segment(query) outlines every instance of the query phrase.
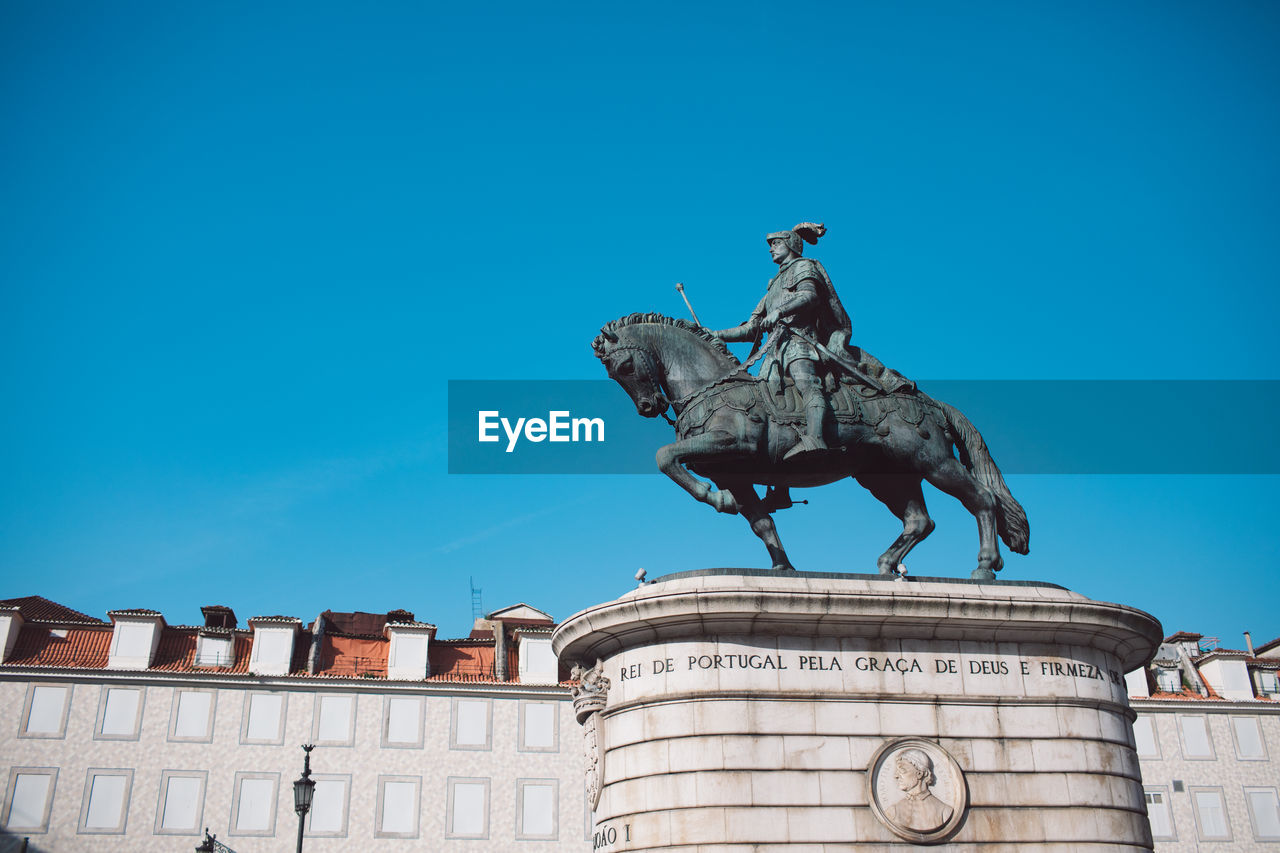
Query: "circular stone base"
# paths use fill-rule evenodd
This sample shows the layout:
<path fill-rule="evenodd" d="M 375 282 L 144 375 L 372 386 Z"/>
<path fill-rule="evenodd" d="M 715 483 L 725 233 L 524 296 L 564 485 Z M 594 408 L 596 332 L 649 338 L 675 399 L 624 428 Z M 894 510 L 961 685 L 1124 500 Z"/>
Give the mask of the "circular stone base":
<path fill-rule="evenodd" d="M 1090 600 L 1054 585 L 922 578 L 903 582 L 858 575 L 714 570 L 669 576 L 573 616 L 557 630 L 553 643 L 562 660 L 583 666 L 594 704 L 580 717 L 588 727 L 588 782 L 597 792 L 595 850 L 869 851 L 946 842 L 949 847 L 1018 850 L 1151 850 L 1123 674 L 1147 661 L 1161 638 L 1160 623 L 1140 610 Z"/>

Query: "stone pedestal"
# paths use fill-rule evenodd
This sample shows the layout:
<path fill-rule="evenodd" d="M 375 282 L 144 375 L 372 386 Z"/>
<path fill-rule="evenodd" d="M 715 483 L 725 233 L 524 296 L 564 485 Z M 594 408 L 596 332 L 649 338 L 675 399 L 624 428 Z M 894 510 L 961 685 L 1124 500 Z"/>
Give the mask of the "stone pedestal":
<path fill-rule="evenodd" d="M 595 850 L 831 853 L 945 844 L 947 849 L 1018 850 L 1151 850 L 1123 674 L 1147 661 L 1161 638 L 1160 623 L 1140 610 L 1094 601 L 1051 584 L 935 580 L 885 581 L 876 576 L 713 570 L 671 575 L 567 619 L 552 641 L 562 660 L 580 662 L 579 719 L 586 727 L 588 796 L 596 798 Z"/>

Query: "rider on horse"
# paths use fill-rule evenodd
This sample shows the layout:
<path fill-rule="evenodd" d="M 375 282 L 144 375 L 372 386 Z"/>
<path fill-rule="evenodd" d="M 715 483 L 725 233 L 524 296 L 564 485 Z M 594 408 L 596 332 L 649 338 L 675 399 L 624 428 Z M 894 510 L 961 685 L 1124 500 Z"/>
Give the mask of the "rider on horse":
<path fill-rule="evenodd" d="M 712 332 L 724 341 L 753 341 L 751 363 L 757 355 L 762 337 L 768 334 L 759 375 L 775 393 L 783 393 L 784 376 L 790 376 L 800 397 L 800 405 L 805 417 L 805 428 L 797 445 L 786 454 L 786 458 L 826 450 L 824 423 L 828 407 L 827 392 L 836 388 L 840 373 L 846 373 L 877 392 L 914 391 L 914 384 L 861 350 L 848 345 L 852 325 L 825 270 L 818 260 L 802 257 L 803 241 L 814 245 L 827 232 L 823 224 L 804 222 L 789 230 L 767 234 L 771 257 L 780 268 L 748 320 L 735 328 Z M 829 380 L 824 388 L 824 374 Z"/>

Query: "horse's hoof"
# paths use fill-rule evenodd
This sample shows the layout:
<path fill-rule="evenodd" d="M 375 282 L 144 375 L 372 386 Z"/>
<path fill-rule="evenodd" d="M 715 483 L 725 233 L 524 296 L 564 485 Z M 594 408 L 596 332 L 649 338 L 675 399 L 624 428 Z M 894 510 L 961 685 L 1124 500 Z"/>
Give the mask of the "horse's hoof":
<path fill-rule="evenodd" d="M 772 568 L 773 571 L 782 572 L 795 572 L 796 570 L 793 566 L 789 564 L 775 564 Z"/>
<path fill-rule="evenodd" d="M 972 572 L 971 579 L 984 581 L 995 580 L 996 576 L 994 572 L 989 568 L 979 567 Z"/>

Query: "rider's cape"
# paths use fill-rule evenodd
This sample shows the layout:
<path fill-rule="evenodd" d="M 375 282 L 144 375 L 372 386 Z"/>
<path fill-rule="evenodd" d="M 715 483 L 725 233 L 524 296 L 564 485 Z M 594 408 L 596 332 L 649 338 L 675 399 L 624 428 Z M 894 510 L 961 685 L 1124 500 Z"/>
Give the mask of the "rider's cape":
<path fill-rule="evenodd" d="M 915 383 L 893 370 L 884 366 L 877 358 L 849 342 L 851 335 L 851 322 L 823 265 L 815 259 L 802 257 L 785 264 L 771 284 L 796 284 L 808 278 L 816 283 L 820 302 L 814 320 L 814 327 L 818 341 L 833 353 L 846 354 L 852 362 L 856 363 L 860 371 L 880 385 L 885 392 L 915 391 Z M 828 375 L 849 374 L 837 362 L 823 357 L 823 364 Z M 764 303 L 763 299 L 757 309 L 762 317 Z"/>

